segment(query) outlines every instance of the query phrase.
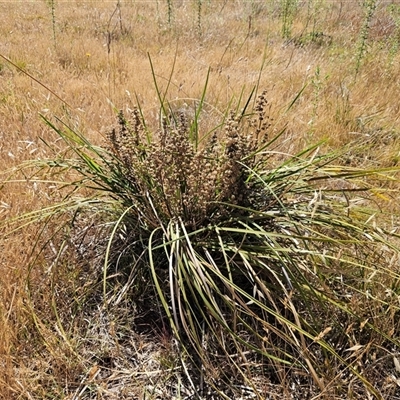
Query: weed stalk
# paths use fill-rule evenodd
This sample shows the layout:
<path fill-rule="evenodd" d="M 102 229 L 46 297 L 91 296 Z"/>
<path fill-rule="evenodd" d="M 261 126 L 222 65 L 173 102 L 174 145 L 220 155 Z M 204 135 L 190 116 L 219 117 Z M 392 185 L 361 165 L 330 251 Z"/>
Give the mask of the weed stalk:
<path fill-rule="evenodd" d="M 361 65 L 363 59 L 364 59 L 367 48 L 368 37 L 370 28 L 370 23 L 373 17 L 374 13 L 376 9 L 376 0 L 365 0 L 363 3 L 363 7 L 365 11 L 365 15 L 363 23 L 361 29 L 359 39 L 359 43 L 356 57 L 355 78 L 358 75 Z"/>
<path fill-rule="evenodd" d="M 291 37 L 292 33 L 292 28 L 294 17 L 296 11 L 297 5 L 297 0 L 283 0 L 282 3 L 282 36 L 284 39 L 288 39 Z"/>
<path fill-rule="evenodd" d="M 173 15 L 173 9 L 172 0 L 167 0 L 167 11 L 168 25 L 171 26 Z"/>
<path fill-rule="evenodd" d="M 55 0 L 48 0 L 48 4 L 50 8 L 51 12 L 52 22 L 52 29 L 54 46 L 56 49 L 56 28 L 55 9 Z"/>
<path fill-rule="evenodd" d="M 201 36 L 202 32 L 202 25 L 201 21 L 202 7 L 203 0 L 197 0 L 197 27 L 199 36 Z"/>

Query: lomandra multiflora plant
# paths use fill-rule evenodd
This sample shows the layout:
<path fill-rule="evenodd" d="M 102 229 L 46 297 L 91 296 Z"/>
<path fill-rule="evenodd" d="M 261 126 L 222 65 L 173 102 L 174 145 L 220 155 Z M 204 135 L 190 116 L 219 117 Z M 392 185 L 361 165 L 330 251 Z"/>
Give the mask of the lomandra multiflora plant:
<path fill-rule="evenodd" d="M 162 102 L 160 127 L 151 127 L 139 106 L 129 113 L 119 112 L 115 126 L 109 130 L 104 146 L 95 146 L 81 134 L 64 125 L 46 121 L 66 142 L 68 150 L 54 159 L 38 161 L 52 173 L 66 171 L 74 178 L 66 186 L 73 189 L 60 204 L 26 217 L 35 220 L 50 215 L 56 222 L 60 213 L 78 212 L 88 215 L 103 209 L 101 224 L 111 224 L 106 243 L 98 242 L 103 252 L 100 277 L 102 293 L 98 301 L 105 307 L 111 307 L 124 296 L 134 305 L 145 298 L 139 307 L 158 310 L 179 356 L 180 370 L 195 397 L 204 398 L 209 391 L 217 398 L 236 398 L 243 390 L 260 399 L 266 396 L 266 382 L 279 383 L 291 388 L 312 387 L 329 398 L 341 394 L 382 397 L 395 386 L 377 387 L 376 376 L 383 372 L 377 360 L 392 359 L 399 347 L 398 333 L 399 291 L 398 250 L 392 233 L 386 231 L 387 226 L 376 227 L 376 207 L 369 201 L 372 181 L 385 179 L 392 171 L 357 170 L 338 166 L 334 156 L 319 156 L 316 145 L 294 156 L 284 152 L 290 138 L 284 131 L 272 135 L 266 94 L 262 92 L 251 111 L 249 98 L 244 109 L 228 112 L 214 129 L 201 133 L 200 115 L 207 119 L 200 100 L 191 121 Z M 116 272 L 127 278 L 123 284 L 115 279 Z M 55 262 L 62 263 L 60 251 Z"/>

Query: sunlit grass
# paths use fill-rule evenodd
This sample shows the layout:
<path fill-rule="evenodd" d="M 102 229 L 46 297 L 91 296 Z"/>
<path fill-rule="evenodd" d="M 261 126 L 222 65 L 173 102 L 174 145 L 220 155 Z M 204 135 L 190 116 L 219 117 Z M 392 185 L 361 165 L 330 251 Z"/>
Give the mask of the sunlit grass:
<path fill-rule="evenodd" d="M 398 313 L 399 303 L 397 167 L 399 158 L 398 119 L 397 16 L 395 7 L 379 2 L 353 3 L 310 1 L 300 5 L 294 2 L 195 2 L 123 2 L 70 6 L 56 1 L 4 6 L 5 19 L 0 29 L 5 38 L 0 73 L 0 133 L 1 168 L 0 213 L 1 221 L 0 259 L 1 277 L 0 330 L 0 394 L 6 398 L 65 398 L 105 398 L 120 385 L 133 398 L 185 398 L 194 393 L 204 398 L 208 389 L 222 398 L 238 398 L 252 392 L 261 399 L 275 391 L 280 399 L 294 391 L 303 399 L 323 394 L 328 398 L 392 398 L 398 389 Z M 262 120 L 252 89 L 267 88 Z M 113 132 L 110 127 L 120 107 L 123 111 Z"/>
<path fill-rule="evenodd" d="M 44 182 L 47 176 L 73 177 L 73 181 L 48 181 L 65 193 L 62 201 L 9 221 L 19 230 L 33 223 L 44 226 L 33 241 L 40 248 L 38 255 L 53 251 L 50 276 L 74 254 L 70 248 L 81 234 L 73 228 L 78 218 L 100 228 L 102 235 L 92 234 L 90 247 L 97 248 L 97 255 L 91 262 L 90 305 L 94 301 L 108 313 L 123 300 L 145 315 L 155 308 L 159 313 L 153 327 L 164 325 L 165 333 L 176 340 L 178 357 L 173 363 L 189 381 L 189 389 L 201 397 L 211 388 L 222 397 L 234 396 L 236 385 L 245 385 L 257 396 L 263 396 L 256 384 L 259 375 L 284 384 L 299 374 L 309 374 L 310 379 L 301 382 L 317 386 L 322 393 L 339 394 L 346 386 L 346 380 L 338 374 L 338 368 L 347 370 L 370 393 L 380 397 L 366 371 L 355 366 L 345 353 L 367 348 L 382 357 L 388 355 L 398 340 L 386 330 L 398 331 L 396 321 L 382 323 L 377 320 L 381 307 L 396 315 L 398 308 L 390 296 L 398 290 L 376 284 L 383 281 L 392 288 L 399 279 L 398 271 L 387 261 L 398 258 L 397 238 L 387 230 L 384 223 L 376 224 L 378 210 L 370 199 L 377 192 L 364 178 L 390 180 L 397 169 L 363 169 L 336 165 L 340 153 L 320 155 L 319 146 L 313 146 L 293 156 L 282 152 L 286 142 L 281 133 L 271 137 L 266 97 L 263 93 L 257 100 L 254 111 L 243 109 L 237 113 L 226 112 L 223 121 L 209 132 L 201 132 L 202 98 L 191 122 L 184 114 L 170 114 L 168 104 L 161 103 L 162 122 L 158 129 L 152 128 L 138 107 L 129 119 L 119 113 L 117 126 L 109 132 L 107 145 L 97 146 L 61 121 L 55 123 L 45 120 L 60 136 L 68 147 L 56 157 L 28 163 L 30 170 L 37 168 L 32 181 Z M 52 308 L 64 346 L 75 352 L 75 340 L 66 333 L 56 300 L 52 296 Z M 46 322 L 34 317 L 36 327 L 44 336 Z M 85 293 L 83 297 L 72 308 L 86 307 Z M 74 247 L 78 253 L 86 250 Z"/>

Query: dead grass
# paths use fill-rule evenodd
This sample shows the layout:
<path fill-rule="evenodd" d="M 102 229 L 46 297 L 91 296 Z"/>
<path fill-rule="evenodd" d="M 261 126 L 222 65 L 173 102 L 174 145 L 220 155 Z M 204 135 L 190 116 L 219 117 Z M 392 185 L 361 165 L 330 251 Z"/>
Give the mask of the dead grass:
<path fill-rule="evenodd" d="M 210 117 L 225 109 L 232 98 L 238 99 L 242 90 L 248 95 L 254 86 L 266 89 L 276 130 L 286 124 L 287 153 L 294 153 L 308 144 L 324 140 L 323 148 L 337 150 L 355 139 L 365 144 L 364 150 L 348 154 L 347 163 L 385 167 L 397 165 L 400 159 L 400 53 L 391 54 L 388 41 L 396 32 L 395 22 L 387 10 L 388 2 L 380 2 L 371 24 L 366 55 L 355 79 L 356 49 L 364 13 L 357 1 L 305 1 L 294 20 L 292 41 L 284 41 L 280 35 L 279 1 L 203 1 L 200 36 L 198 29 L 196 1 L 173 1 L 173 22 L 168 26 L 166 1 L 55 2 L 55 43 L 53 37 L 51 10 L 45 1 L 1 2 L 0 52 L 59 95 L 65 103 L 4 60 L 0 59 L 0 180 L 6 179 L 11 168 L 28 159 L 45 157 L 50 151 L 45 142 L 61 146 L 39 117 L 38 113 L 63 117 L 100 144 L 118 109 L 132 108 L 138 98 L 145 114 L 157 121 L 159 105 L 149 64 L 150 54 L 159 84 L 164 88 L 170 80 L 169 100 L 190 105 L 200 97 L 209 68 L 210 78 L 206 101 Z M 171 372 L 178 367 L 171 344 L 163 327 L 151 328 L 145 324 L 135 331 L 131 325 L 141 325 L 139 316 L 132 316 L 132 304 L 121 304 L 108 314 L 102 309 L 70 310 L 72 297 L 79 306 L 96 284 L 96 272 L 87 257 L 96 231 L 89 231 L 82 241 L 86 247 L 81 259 L 74 259 L 57 272 L 57 280 L 48 272 L 50 256 L 31 249 L 36 226 L 0 240 L 0 399 L 44 399 L 189 398 L 188 385 Z M 51 203 L 55 195 L 49 185 L 34 185 L 28 181 L 0 189 L 0 218 L 10 217 Z M 392 367 L 398 354 L 375 356 L 362 349 L 354 354 L 356 364 L 364 358 L 386 399 L 400 398 L 399 387 L 400 366 Z M 260 381 L 267 398 L 312 398 L 301 378 L 296 387 L 278 387 L 267 381 Z M 311 29 L 307 6 L 315 7 L 320 3 L 316 28 L 327 39 L 314 43 L 307 34 Z M 381 197 L 376 200 L 381 201 L 388 213 L 396 211 L 398 198 Z M 365 398 L 363 390 L 349 382 L 347 398 Z M 397 315 L 379 314 L 392 336 L 399 334 L 390 330 Z M 35 259 L 35 269 L 27 272 L 27 265 Z M 287 107 L 301 91 L 299 98 L 291 108 Z M 393 229 L 398 230 L 398 220 L 393 218 Z M 398 267 L 398 260 L 392 260 L 394 272 Z M 319 70 L 318 91 L 315 81 Z"/>

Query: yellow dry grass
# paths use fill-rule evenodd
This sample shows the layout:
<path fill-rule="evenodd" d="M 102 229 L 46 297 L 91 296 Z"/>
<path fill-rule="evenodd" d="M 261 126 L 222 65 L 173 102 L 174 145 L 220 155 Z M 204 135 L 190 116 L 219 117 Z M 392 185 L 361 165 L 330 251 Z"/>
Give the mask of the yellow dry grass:
<path fill-rule="evenodd" d="M 172 22 L 168 24 L 167 1 L 53 1 L 0 1 L 0 13 L 3 17 L 0 26 L 0 53 L 41 82 L 42 86 L 4 59 L 0 59 L 0 143 L 1 179 L 6 179 L 11 168 L 26 160 L 47 156 L 49 152 L 42 139 L 57 146 L 56 137 L 41 121 L 39 113 L 49 116 L 56 115 L 68 120 L 95 141 L 101 141 L 105 130 L 114 120 L 116 109 L 132 108 L 138 99 L 145 114 L 156 120 L 159 106 L 149 62 L 151 57 L 159 86 L 164 89 L 170 81 L 168 99 L 179 106 L 200 98 L 208 71 L 210 78 L 206 99 L 207 107 L 214 112 L 223 112 L 232 99 L 239 99 L 242 89 L 247 96 L 254 87 L 267 90 L 274 126 L 277 130 L 286 125 L 287 152 L 292 153 L 308 144 L 324 140 L 324 149 L 338 149 L 355 139 L 366 142 L 365 153 L 348 154 L 348 161 L 359 165 L 368 162 L 376 166 L 396 165 L 400 157 L 400 55 L 395 46 L 400 36 L 396 15 L 388 11 L 389 2 L 381 1 L 370 24 L 366 48 L 357 76 L 355 71 L 365 10 L 355 1 L 304 1 L 293 21 L 292 40 L 283 40 L 281 34 L 280 1 L 202 1 L 200 27 L 197 1 L 172 1 Z M 32 227 L 0 241 L 0 398 L 45 398 L 45 389 L 57 384 L 35 378 L 48 367 L 41 356 L 44 346 L 56 359 L 59 346 L 64 346 L 59 355 L 59 371 L 52 371 L 55 380 L 79 373 L 85 362 L 75 366 L 62 358 L 68 354 L 75 356 L 55 327 L 43 327 L 43 344 L 35 335 L 32 307 L 51 307 L 29 303 L 26 266 L 31 256 Z M 0 192 L 0 218 L 18 215 L 51 201 L 51 187 L 32 184 L 28 181 L 6 186 Z M 321 40 L 313 40 L 310 32 L 321 33 Z M 40 299 L 44 304 L 52 301 L 50 292 L 48 298 Z M 42 272 L 39 267 L 34 279 L 39 279 Z M 301 91 L 293 107 L 288 107 Z M 61 398 L 62 389 L 53 390 Z M 54 22 L 50 9 L 54 4 Z"/>

